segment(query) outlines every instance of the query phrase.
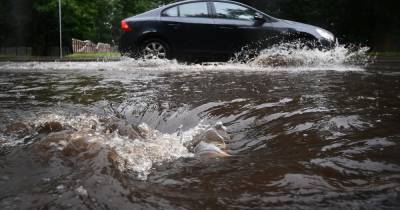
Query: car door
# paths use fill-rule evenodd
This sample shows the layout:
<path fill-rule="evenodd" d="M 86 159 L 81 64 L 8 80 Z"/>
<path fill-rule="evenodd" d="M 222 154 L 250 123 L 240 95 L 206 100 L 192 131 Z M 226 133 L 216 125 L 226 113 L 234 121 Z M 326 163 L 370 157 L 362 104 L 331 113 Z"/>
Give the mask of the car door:
<path fill-rule="evenodd" d="M 213 50 L 212 47 L 214 45 L 215 37 L 214 19 L 211 16 L 211 9 L 208 1 L 200 1 L 198 2 L 185 3 L 166 9 L 162 14 L 161 21 L 165 29 L 164 33 L 168 40 L 172 40 L 176 53 L 185 55 L 192 54 L 206 54 Z"/>
<path fill-rule="evenodd" d="M 273 28 L 273 23 L 268 21 L 267 17 L 263 17 L 259 19 L 254 18 L 262 14 L 253 9 L 240 4 L 218 1 L 213 1 L 212 6 L 214 15 L 216 31 L 216 38 L 222 42 L 215 46 L 215 50 L 222 53 L 231 53 L 240 51 L 245 46 L 252 44 L 263 44 L 261 43 L 277 34 Z"/>

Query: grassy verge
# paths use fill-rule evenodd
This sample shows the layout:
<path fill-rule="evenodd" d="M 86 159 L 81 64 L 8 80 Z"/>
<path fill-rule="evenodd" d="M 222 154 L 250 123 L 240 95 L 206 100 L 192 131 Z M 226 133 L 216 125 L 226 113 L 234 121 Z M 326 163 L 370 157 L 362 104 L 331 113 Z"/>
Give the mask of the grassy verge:
<path fill-rule="evenodd" d="M 89 59 L 106 58 L 117 58 L 121 57 L 121 54 L 117 52 L 104 52 L 100 53 L 78 53 L 72 54 L 65 56 L 65 58 L 70 59 Z"/>

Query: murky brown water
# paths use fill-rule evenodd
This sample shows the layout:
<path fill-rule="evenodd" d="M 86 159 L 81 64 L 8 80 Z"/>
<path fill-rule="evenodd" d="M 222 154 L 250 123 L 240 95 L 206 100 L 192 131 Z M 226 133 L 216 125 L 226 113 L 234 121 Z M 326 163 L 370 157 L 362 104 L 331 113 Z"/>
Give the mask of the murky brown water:
<path fill-rule="evenodd" d="M 187 66 L 175 64 L 137 64 L 121 63 L 49 63 L 0 64 L 0 209 L 78 209 L 268 209 L 337 209 L 341 208 L 370 209 L 397 209 L 400 205 L 400 74 L 398 69 L 351 67 L 294 67 L 281 70 L 269 69 L 251 70 L 239 65 L 229 64 L 218 66 Z M 198 159 L 182 144 L 218 122 L 222 122 L 231 138 L 226 144 L 231 157 Z M 105 132 L 110 118 L 125 126 L 146 124 L 154 130 L 152 135 L 139 139 L 120 133 Z M 40 130 L 47 122 L 59 122 L 61 127 L 54 126 L 46 131 Z"/>

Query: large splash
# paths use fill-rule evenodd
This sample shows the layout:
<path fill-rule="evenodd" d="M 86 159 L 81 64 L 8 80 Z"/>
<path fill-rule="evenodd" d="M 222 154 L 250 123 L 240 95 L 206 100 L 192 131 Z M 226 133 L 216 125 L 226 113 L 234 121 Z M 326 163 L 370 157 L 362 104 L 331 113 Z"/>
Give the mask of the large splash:
<path fill-rule="evenodd" d="M 273 67 L 277 68 L 288 67 L 314 68 L 327 69 L 331 68 L 336 69 L 341 67 L 348 68 L 359 66 L 361 67 L 366 65 L 371 61 L 371 57 L 367 55 L 368 47 L 353 47 L 355 46 L 346 47 L 343 45 L 338 45 L 332 49 L 329 50 L 325 49 L 313 48 L 313 49 L 298 43 L 290 43 L 288 44 L 282 44 L 266 49 L 262 50 L 260 54 L 254 58 L 249 59 L 245 62 L 251 66 L 260 67 Z"/>
<path fill-rule="evenodd" d="M 206 63 L 201 63 L 193 64 L 177 62 L 176 60 L 155 60 L 134 59 L 126 57 L 122 57 L 120 61 L 110 62 L 38 62 L 17 63 L 9 62 L 0 64 L 0 69 L 14 70 L 19 70 L 23 69 L 28 70 L 91 70 L 133 71 L 208 71 L 288 71 L 292 72 L 303 71 L 314 71 L 312 70 L 322 71 L 326 70 L 333 71 L 358 71 L 363 70 L 366 65 L 370 63 L 371 57 L 367 55 L 368 47 L 346 47 L 342 45 L 338 45 L 332 49 L 328 50 L 324 49 L 311 49 L 298 44 L 280 44 L 263 50 L 255 57 L 248 56 L 250 52 L 245 50 L 237 54 L 235 58 L 228 62 Z"/>
<path fill-rule="evenodd" d="M 0 146 L 0 148 L 32 145 L 35 150 L 42 160 L 51 165 L 60 161 L 67 165 L 77 166 L 81 167 L 87 163 L 88 167 L 93 169 L 106 167 L 110 166 L 115 169 L 120 173 L 133 177 L 140 180 L 146 180 L 149 175 L 155 166 L 174 161 L 180 158 L 185 158 L 200 157 L 201 153 L 208 152 L 198 146 L 191 148 L 196 145 L 204 146 L 207 141 L 214 141 L 222 136 L 215 138 L 211 135 L 217 133 L 212 129 L 225 129 L 219 122 L 215 126 L 211 126 L 203 121 L 194 127 L 184 131 L 180 129 L 173 133 L 163 133 L 155 129 L 150 128 L 147 124 L 143 123 L 135 126 L 121 119 L 82 114 L 77 116 L 71 116 L 60 114 L 47 114 L 27 122 L 18 122 L 8 125 L 4 132 Z"/>

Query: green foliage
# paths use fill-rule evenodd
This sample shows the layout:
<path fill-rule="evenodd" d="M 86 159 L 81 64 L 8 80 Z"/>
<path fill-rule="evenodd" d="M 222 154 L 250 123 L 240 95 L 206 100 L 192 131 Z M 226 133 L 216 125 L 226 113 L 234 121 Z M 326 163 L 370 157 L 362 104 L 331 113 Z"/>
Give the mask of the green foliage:
<path fill-rule="evenodd" d="M 107 32 L 110 28 L 110 15 L 112 11 L 114 1 L 102 0 L 62 0 L 62 14 L 63 30 L 68 38 L 74 37 L 82 39 L 89 39 L 95 41 L 108 41 L 111 37 Z M 44 21 L 49 23 L 49 25 L 58 27 L 58 0 L 39 0 L 34 2 L 34 8 L 39 16 L 40 17 L 34 20 L 41 22 Z"/>
<path fill-rule="evenodd" d="M 7 38 L 8 34 L 7 32 L 10 30 L 10 27 L 8 23 L 9 19 L 9 15 L 8 11 L 10 11 L 10 6 L 8 1 L 1 2 L 0 11 L 0 46 L 2 42 L 3 44 Z"/>
<path fill-rule="evenodd" d="M 88 59 L 105 58 L 119 58 L 121 57 L 120 53 L 110 52 L 102 52 L 100 53 L 79 53 L 71 54 L 66 56 L 67 59 Z"/>
<path fill-rule="evenodd" d="M 62 12 L 63 34 L 64 35 L 63 42 L 68 46 L 72 37 L 83 40 L 90 40 L 94 42 L 117 43 L 120 35 L 120 21 L 125 18 L 145 11 L 159 4 L 159 1 L 139 0 L 62 0 Z M 35 30 L 34 35 L 34 43 L 45 43 L 50 46 L 57 46 L 58 40 L 58 0 L 35 0 L 33 7 L 35 16 L 34 19 Z M 39 45 L 35 47 L 38 54 L 45 54 L 48 46 Z"/>

